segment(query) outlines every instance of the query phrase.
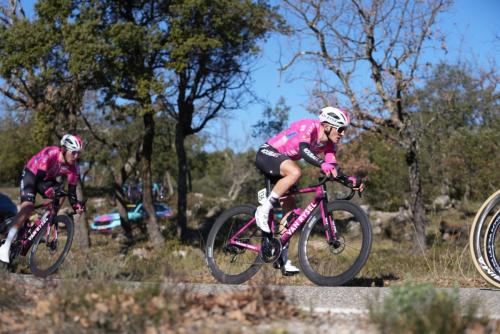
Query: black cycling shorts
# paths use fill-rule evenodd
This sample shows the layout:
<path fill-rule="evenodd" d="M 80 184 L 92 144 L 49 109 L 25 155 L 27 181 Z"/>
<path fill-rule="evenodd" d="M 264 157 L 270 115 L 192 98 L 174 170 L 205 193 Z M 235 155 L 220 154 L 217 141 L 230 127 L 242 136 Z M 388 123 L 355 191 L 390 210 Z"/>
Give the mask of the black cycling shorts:
<path fill-rule="evenodd" d="M 20 195 L 21 203 L 26 202 L 30 202 L 35 203 L 36 191 L 36 177 L 28 168 L 24 168 L 21 178 L 20 185 Z"/>
<path fill-rule="evenodd" d="M 283 162 L 290 159 L 289 157 L 285 155 L 278 152 L 275 148 L 270 145 L 266 143 L 261 146 L 257 152 L 255 164 L 262 172 L 269 176 L 274 177 L 281 177 L 280 171 L 280 167 Z"/>
<path fill-rule="evenodd" d="M 37 182 L 36 177 L 28 168 L 24 168 L 21 178 L 20 187 L 20 195 L 21 203 L 28 202 L 35 203 L 36 194 L 37 192 L 44 196 L 45 191 L 50 187 L 56 187 L 60 185 L 57 181 L 53 180 L 45 180 Z"/>

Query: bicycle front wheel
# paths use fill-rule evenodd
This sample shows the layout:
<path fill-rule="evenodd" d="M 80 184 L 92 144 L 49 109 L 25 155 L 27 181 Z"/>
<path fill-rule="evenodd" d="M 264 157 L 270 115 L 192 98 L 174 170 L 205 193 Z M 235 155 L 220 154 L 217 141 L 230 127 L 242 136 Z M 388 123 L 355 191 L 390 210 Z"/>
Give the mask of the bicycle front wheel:
<path fill-rule="evenodd" d="M 315 284 L 323 286 L 338 286 L 344 284 L 354 278 L 367 261 L 371 249 L 372 237 L 371 226 L 367 216 L 359 206 L 346 201 L 337 201 L 327 204 L 328 215 L 333 219 L 337 230 L 338 242 L 330 244 L 327 241 L 320 209 L 308 220 L 301 234 L 299 242 L 299 261 L 304 274 Z"/>
<path fill-rule="evenodd" d="M 251 205 L 239 205 L 226 211 L 217 219 L 210 232 L 207 241 L 205 256 L 208 267 L 213 276 L 220 282 L 228 284 L 240 284 L 248 280 L 256 274 L 262 264 L 258 251 L 262 241 L 262 235 L 260 230 L 255 223 L 254 216 L 256 207 Z M 238 244 L 229 242 L 238 232 L 238 235 L 234 239 Z M 253 250 L 248 247 L 253 247 Z"/>
<path fill-rule="evenodd" d="M 478 211 L 475 217 L 470 231 L 469 240 L 470 249 L 473 262 L 477 270 L 486 281 L 500 289 L 500 272 L 496 271 L 492 265 L 497 264 L 496 255 L 495 242 L 498 229 L 498 211 L 500 208 L 500 190 L 493 194 L 486 200 Z"/>
<path fill-rule="evenodd" d="M 29 266 L 32 273 L 36 276 L 44 278 L 54 273 L 60 266 L 62 264 L 70 249 L 72 244 L 74 231 L 74 224 L 72 219 L 65 215 L 55 216 L 50 233 L 47 233 L 48 223 L 35 238 L 30 252 L 29 261 Z M 57 232 L 55 234 L 53 228 Z"/>

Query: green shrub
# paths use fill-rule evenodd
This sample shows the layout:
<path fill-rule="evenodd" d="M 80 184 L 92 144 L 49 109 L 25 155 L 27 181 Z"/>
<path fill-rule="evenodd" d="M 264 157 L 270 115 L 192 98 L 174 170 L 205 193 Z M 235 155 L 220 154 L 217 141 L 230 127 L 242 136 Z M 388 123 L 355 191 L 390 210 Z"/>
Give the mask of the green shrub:
<path fill-rule="evenodd" d="M 436 289 L 430 284 L 421 284 L 407 283 L 403 285 L 392 287 L 389 295 L 382 300 L 379 296 L 373 297 L 368 300 L 369 318 L 378 326 L 382 333 L 460 333 L 476 322 L 487 323 L 486 317 L 481 318 L 477 316 L 479 304 L 473 299 L 462 305 L 459 300 L 459 293 L 458 288 L 451 289 Z"/>

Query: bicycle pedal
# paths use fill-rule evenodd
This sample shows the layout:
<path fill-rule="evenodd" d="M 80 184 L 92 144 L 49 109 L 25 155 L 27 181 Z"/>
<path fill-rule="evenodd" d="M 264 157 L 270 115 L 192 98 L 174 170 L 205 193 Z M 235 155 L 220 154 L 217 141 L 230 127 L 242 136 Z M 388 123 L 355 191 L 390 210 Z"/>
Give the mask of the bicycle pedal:
<path fill-rule="evenodd" d="M 295 275 L 300 273 L 298 272 L 291 272 L 282 270 L 282 275 L 286 277 L 290 277 Z"/>

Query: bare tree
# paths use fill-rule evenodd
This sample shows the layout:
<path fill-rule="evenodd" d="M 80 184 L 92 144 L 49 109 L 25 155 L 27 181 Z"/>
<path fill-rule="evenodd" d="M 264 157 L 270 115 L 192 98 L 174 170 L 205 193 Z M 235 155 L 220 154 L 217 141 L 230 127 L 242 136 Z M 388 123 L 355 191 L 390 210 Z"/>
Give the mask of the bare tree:
<path fill-rule="evenodd" d="M 318 64 L 319 72 L 314 79 L 317 84 L 314 94 L 317 101 L 323 105 L 333 102 L 350 107 L 356 119 L 354 126 L 367 130 L 380 133 L 391 139 L 405 150 L 409 174 L 410 204 L 415 232 L 415 250 L 421 252 L 425 251 L 425 228 L 427 224 L 422 197 L 421 177 L 418 156 L 419 149 L 418 136 L 418 129 L 412 118 L 412 112 L 409 97 L 421 71 L 422 56 L 428 43 L 433 40 L 441 41 L 441 47 L 445 48 L 444 41 L 433 28 L 439 14 L 448 8 L 452 0 L 417 1 L 413 0 L 347 0 L 339 1 L 317 0 L 285 0 L 287 13 L 295 30 L 294 38 L 300 37 L 300 45 L 290 61 L 281 68 L 285 70 L 300 60 Z"/>
<path fill-rule="evenodd" d="M 91 137 L 94 143 L 93 148 L 96 152 L 91 152 L 98 165 L 103 165 L 112 177 L 112 186 L 113 196 L 117 202 L 117 206 L 120 217 L 120 223 L 128 242 L 133 242 L 133 231 L 132 224 L 128 218 L 127 208 L 128 200 L 123 190 L 123 185 L 133 173 L 135 173 L 142 158 L 142 144 L 134 145 L 134 143 L 140 143 L 141 135 L 130 130 L 126 131 L 130 136 L 124 135 L 122 131 L 117 130 L 118 134 L 114 133 L 111 125 L 106 122 L 100 117 L 95 117 L 95 110 L 87 113 L 82 113 L 81 117 L 89 131 Z M 95 100 L 91 102 L 93 108 L 97 101 Z M 120 139 L 116 141 L 116 136 Z M 111 153 L 116 151 L 118 154 Z"/>
<path fill-rule="evenodd" d="M 250 136 L 247 134 L 243 134 L 243 140 L 239 141 L 234 139 L 230 134 L 230 123 L 228 119 L 222 119 L 220 122 L 220 128 L 216 134 L 212 135 L 209 143 L 213 147 L 214 151 L 219 152 L 223 155 L 224 161 L 224 166 L 221 170 L 227 180 L 230 180 L 228 190 L 226 196 L 222 200 L 228 203 L 225 204 L 233 203 L 237 200 L 245 186 L 249 182 L 255 181 L 259 180 L 259 173 L 252 163 L 249 164 L 249 161 L 236 152 L 243 152 L 245 148 L 244 145 L 250 141 Z"/>

